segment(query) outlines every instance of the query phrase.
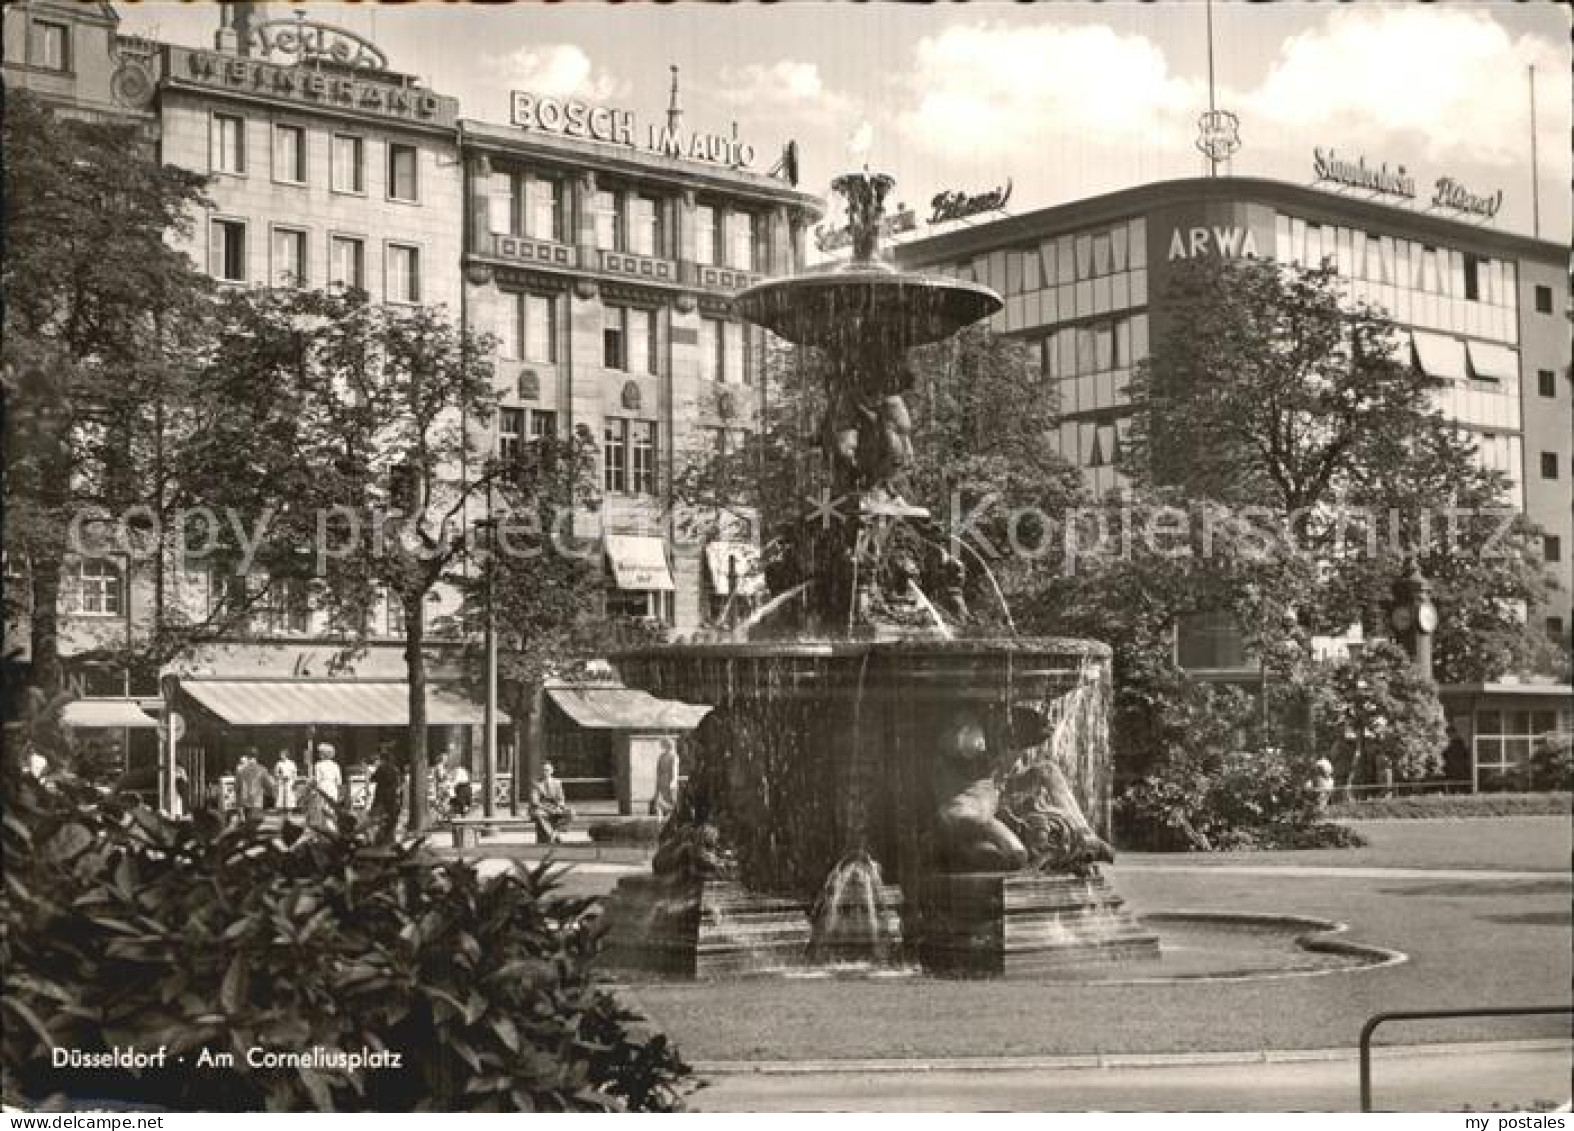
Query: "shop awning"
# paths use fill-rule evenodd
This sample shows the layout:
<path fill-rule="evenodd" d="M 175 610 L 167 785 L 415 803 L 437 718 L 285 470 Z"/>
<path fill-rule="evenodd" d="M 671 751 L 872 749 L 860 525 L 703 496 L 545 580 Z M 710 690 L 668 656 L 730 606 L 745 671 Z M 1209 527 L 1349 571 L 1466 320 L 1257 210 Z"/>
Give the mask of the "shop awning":
<path fill-rule="evenodd" d="M 1467 346 L 1472 373 L 1478 378 L 1497 381 L 1512 381 L 1518 379 L 1519 369 L 1517 353 L 1502 345 L 1471 341 Z"/>
<path fill-rule="evenodd" d="M 710 712 L 710 707 L 660 699 L 644 691 L 619 687 L 548 688 L 546 695 L 578 726 L 589 729 L 644 730 L 692 730 Z"/>
<path fill-rule="evenodd" d="M 1438 334 L 1417 330 L 1412 333 L 1420 369 L 1430 376 L 1451 380 L 1463 381 L 1468 378 L 1465 344 L 1457 339 Z"/>
<path fill-rule="evenodd" d="M 719 596 L 730 596 L 732 592 L 730 581 L 735 568 L 740 596 L 752 596 L 764 590 L 764 580 L 760 570 L 759 549 L 751 543 L 723 541 L 712 541 L 705 546 L 705 558 L 712 591 Z M 736 563 L 731 569 L 729 563 Z"/>
<path fill-rule="evenodd" d="M 408 685 L 402 681 L 303 680 L 202 680 L 182 680 L 180 690 L 224 721 L 235 726 L 284 726 L 325 725 L 391 727 L 408 726 Z M 446 689 L 429 687 L 425 693 L 428 725 L 479 725 L 485 720 L 482 706 Z M 510 721 L 501 710 L 496 716 L 501 724 Z"/>
<path fill-rule="evenodd" d="M 65 705 L 61 713 L 61 725 L 74 729 L 156 729 L 158 724 L 154 719 L 144 712 L 136 702 L 122 699 L 107 699 L 101 700 L 83 699 L 73 701 Z"/>
<path fill-rule="evenodd" d="M 604 549 L 618 588 L 626 590 L 658 591 L 673 591 L 675 587 L 667 562 L 663 540 L 655 537 L 620 535 L 607 535 L 604 540 Z"/>

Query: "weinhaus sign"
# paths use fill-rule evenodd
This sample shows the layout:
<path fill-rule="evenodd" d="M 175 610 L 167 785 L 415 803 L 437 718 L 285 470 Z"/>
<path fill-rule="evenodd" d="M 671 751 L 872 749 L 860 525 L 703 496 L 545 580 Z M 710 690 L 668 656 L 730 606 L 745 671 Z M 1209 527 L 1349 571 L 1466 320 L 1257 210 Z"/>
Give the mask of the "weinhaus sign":
<path fill-rule="evenodd" d="M 1352 159 L 1340 156 L 1334 149 L 1313 148 L 1313 166 L 1316 179 L 1376 193 L 1413 201 L 1417 196 L 1416 181 L 1402 164 L 1390 171 L 1386 162 L 1376 167 L 1368 165 L 1364 154 Z M 1490 219 L 1496 216 L 1502 205 L 1504 196 L 1502 189 L 1487 193 L 1474 192 L 1452 177 L 1444 175 L 1434 182 L 1430 207 L 1475 215 Z"/>
<path fill-rule="evenodd" d="M 671 159 L 692 161 L 730 168 L 742 168 L 751 165 L 756 157 L 754 147 L 732 136 L 700 132 L 681 132 L 668 125 L 650 125 L 641 135 L 632 111 L 570 99 L 557 98 L 524 91 L 513 91 L 511 97 L 511 123 L 521 129 L 645 150 Z"/>
<path fill-rule="evenodd" d="M 421 124 L 452 126 L 458 114 L 455 101 L 422 88 L 391 81 L 331 73 L 308 66 L 285 67 L 251 58 L 171 47 L 169 76 L 175 81 L 207 88 L 287 100 L 326 109 L 344 111 Z"/>

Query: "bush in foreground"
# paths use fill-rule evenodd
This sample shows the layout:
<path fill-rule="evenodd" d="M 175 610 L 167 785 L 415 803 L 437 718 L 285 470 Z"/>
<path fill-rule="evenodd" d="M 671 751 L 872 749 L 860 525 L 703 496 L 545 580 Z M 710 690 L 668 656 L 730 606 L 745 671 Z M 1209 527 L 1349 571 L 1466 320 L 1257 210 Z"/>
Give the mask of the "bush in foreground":
<path fill-rule="evenodd" d="M 1402 818 L 1427 819 L 1520 816 L 1544 816 L 1567 815 L 1571 812 L 1571 796 L 1569 792 L 1529 793 L 1431 794 L 1368 799 L 1341 803 L 1330 808 L 1330 816 L 1346 819 L 1391 819 Z"/>
<path fill-rule="evenodd" d="M 372 848 L 343 814 L 344 831 L 320 836 L 287 824 L 281 832 L 207 815 L 181 822 L 107 800 L 71 781 L 46 787 L 8 771 L 3 838 L 5 877 L 0 963 L 5 971 L 3 1062 L 6 1095 L 38 1103 L 52 1096 L 150 1105 L 175 1110 L 668 1110 L 679 1107 L 687 1067 L 664 1037 L 640 1032 L 638 1019 L 591 979 L 598 934 L 592 902 L 554 897 L 554 875 L 543 866 L 483 879 L 465 862 L 437 862 L 419 845 Z M 93 1052 L 129 1046 L 147 1053 L 166 1046 L 186 1067 L 79 1071 L 51 1067 L 51 1046 Z M 248 1067 L 249 1051 L 306 1052 L 398 1052 L 403 1067 L 351 1071 L 336 1066 Z M 202 1049 L 234 1054 L 235 1066 L 191 1069 Z"/>
<path fill-rule="evenodd" d="M 621 846 L 656 846 L 664 819 L 653 817 L 629 817 L 595 822 L 587 826 L 587 834 L 592 841 L 598 844 Z"/>

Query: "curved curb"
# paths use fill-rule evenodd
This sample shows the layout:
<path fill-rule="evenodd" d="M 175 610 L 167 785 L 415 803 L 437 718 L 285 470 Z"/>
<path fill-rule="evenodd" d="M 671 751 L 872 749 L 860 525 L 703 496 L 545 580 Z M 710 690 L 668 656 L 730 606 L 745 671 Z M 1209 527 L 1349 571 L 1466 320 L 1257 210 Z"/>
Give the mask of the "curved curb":
<path fill-rule="evenodd" d="M 1144 925 L 1162 926 L 1164 922 L 1185 922 L 1215 924 L 1240 924 L 1305 930 L 1291 940 L 1296 947 L 1315 953 L 1334 954 L 1362 960 L 1359 965 L 1300 969 L 1270 970 L 1225 974 L 1180 975 L 1165 977 L 1091 979 L 1077 984 L 1091 986 L 1232 983 L 1356 973 L 1407 963 L 1410 958 L 1405 952 L 1329 937 L 1349 931 L 1349 925 L 1341 922 L 1288 914 L 1256 912 L 1221 912 L 1198 909 L 1150 912 L 1138 917 Z"/>
<path fill-rule="evenodd" d="M 1356 1048 L 1325 1048 L 1317 1049 L 1250 1050 L 1231 1052 L 1162 1053 L 1102 1053 L 1062 1056 L 987 1057 L 802 1061 L 696 1061 L 691 1064 L 698 1075 L 780 1075 L 1035 1071 L 1085 1069 L 1147 1068 L 1342 1062 L 1359 1060 Z M 1511 1041 L 1379 1046 L 1374 1050 L 1382 1059 L 1484 1055 L 1495 1053 L 1566 1051 L 1571 1043 L 1566 1038 L 1542 1038 Z"/>

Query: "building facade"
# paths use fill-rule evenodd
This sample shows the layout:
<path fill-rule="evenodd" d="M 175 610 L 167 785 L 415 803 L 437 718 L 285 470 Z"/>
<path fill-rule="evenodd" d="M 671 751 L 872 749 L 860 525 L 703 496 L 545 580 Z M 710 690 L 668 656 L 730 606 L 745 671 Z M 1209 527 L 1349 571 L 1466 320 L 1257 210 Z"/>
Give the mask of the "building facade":
<path fill-rule="evenodd" d="M 1050 443 L 1085 471 L 1089 486 L 1100 493 L 1120 485 L 1113 464 L 1132 412 L 1124 390 L 1134 368 L 1170 328 L 1162 297 L 1171 265 L 1200 256 L 1268 258 L 1307 265 L 1331 261 L 1352 297 L 1383 306 L 1401 327 L 1406 359 L 1448 384 L 1439 394 L 1440 411 L 1473 434 L 1482 461 L 1510 476 L 1516 502 L 1543 531 L 1546 570 L 1566 593 L 1574 591 L 1574 564 L 1570 560 L 1574 499 L 1571 474 L 1570 290 L 1567 249 L 1553 243 L 1366 199 L 1261 178 L 1192 178 L 1147 185 L 904 243 L 895 252 L 899 263 L 985 283 L 1003 294 L 1007 305 L 992 321 L 996 331 L 1021 338 L 1038 348 L 1044 377 L 1059 393 L 1063 418 Z M 1566 641 L 1569 625 L 1556 615 L 1540 628 Z"/>

